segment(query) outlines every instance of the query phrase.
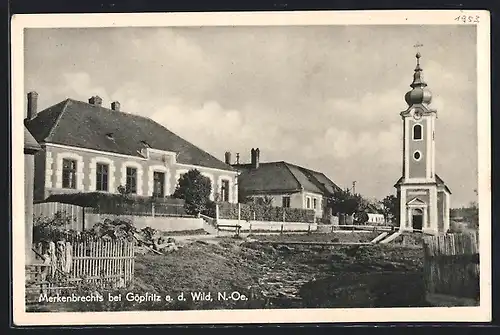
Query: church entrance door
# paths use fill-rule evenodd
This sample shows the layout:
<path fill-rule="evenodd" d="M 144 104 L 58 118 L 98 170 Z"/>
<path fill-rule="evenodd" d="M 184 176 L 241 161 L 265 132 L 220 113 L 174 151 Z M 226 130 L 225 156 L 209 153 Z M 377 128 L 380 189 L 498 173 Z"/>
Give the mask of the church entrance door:
<path fill-rule="evenodd" d="M 417 208 L 414 208 L 412 212 L 412 228 L 415 230 L 422 230 L 423 226 L 423 212 L 421 209 Z"/>

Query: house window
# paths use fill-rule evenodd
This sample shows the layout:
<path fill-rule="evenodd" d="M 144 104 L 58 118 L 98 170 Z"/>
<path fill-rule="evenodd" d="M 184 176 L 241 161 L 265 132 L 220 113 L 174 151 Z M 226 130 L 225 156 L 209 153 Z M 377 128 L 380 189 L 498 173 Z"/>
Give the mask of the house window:
<path fill-rule="evenodd" d="M 135 194 L 137 193 L 137 168 L 127 167 L 126 170 L 126 191 L 130 193 Z"/>
<path fill-rule="evenodd" d="M 222 201 L 227 202 L 229 202 L 229 181 L 227 180 L 222 180 L 221 185 L 221 195 Z"/>
<path fill-rule="evenodd" d="M 422 140 L 422 126 L 418 124 L 413 127 L 413 140 Z"/>
<path fill-rule="evenodd" d="M 290 197 L 288 196 L 283 196 L 282 199 L 282 207 L 285 208 L 290 208 Z"/>
<path fill-rule="evenodd" d="M 420 150 L 419 152 L 418 150 L 414 152 L 413 156 L 416 161 L 419 161 L 421 159 L 421 155 Z"/>
<path fill-rule="evenodd" d="M 306 197 L 306 208 L 309 209 L 311 208 L 311 199 L 310 197 Z"/>
<path fill-rule="evenodd" d="M 313 200 L 313 208 L 316 209 L 317 209 L 317 200 L 315 197 Z"/>
<path fill-rule="evenodd" d="M 62 188 L 76 189 L 76 164 L 77 164 L 75 160 L 67 159 L 63 159 L 62 178 Z"/>
<path fill-rule="evenodd" d="M 153 196 L 156 197 L 164 197 L 165 195 L 165 191 L 164 187 L 165 183 L 165 173 L 161 172 L 154 172 L 153 181 L 154 185 Z"/>
<path fill-rule="evenodd" d="M 96 166 L 96 190 L 99 191 L 108 191 L 108 174 L 109 168 L 108 164 L 97 163 Z"/>

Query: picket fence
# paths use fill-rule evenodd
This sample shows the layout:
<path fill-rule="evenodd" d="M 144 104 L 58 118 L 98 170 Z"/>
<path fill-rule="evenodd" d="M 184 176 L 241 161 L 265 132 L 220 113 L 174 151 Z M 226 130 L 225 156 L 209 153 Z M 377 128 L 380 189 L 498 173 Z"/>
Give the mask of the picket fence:
<path fill-rule="evenodd" d="M 425 236 L 423 240 L 424 246 L 424 272 L 427 294 L 427 300 L 435 305 L 476 305 L 479 301 L 479 245 L 478 232 L 473 233 L 453 234 L 434 236 Z"/>
<path fill-rule="evenodd" d="M 122 239 L 106 239 L 94 237 L 88 237 L 80 238 L 76 237 L 63 241 L 57 242 L 50 248 L 40 242 L 33 247 L 39 259 L 45 260 L 44 264 L 32 265 L 36 268 L 30 289 L 37 291 L 45 292 L 62 288 L 75 288 L 81 282 L 117 287 L 128 287 L 133 283 L 134 275 L 134 241 Z"/>

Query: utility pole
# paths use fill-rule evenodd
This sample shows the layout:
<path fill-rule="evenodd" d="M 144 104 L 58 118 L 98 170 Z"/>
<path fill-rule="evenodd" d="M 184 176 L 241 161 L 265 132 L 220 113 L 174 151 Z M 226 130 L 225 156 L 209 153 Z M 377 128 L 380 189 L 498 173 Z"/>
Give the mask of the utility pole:
<path fill-rule="evenodd" d="M 355 186 L 357 181 L 353 181 L 352 184 L 353 194 L 356 194 L 356 191 Z"/>

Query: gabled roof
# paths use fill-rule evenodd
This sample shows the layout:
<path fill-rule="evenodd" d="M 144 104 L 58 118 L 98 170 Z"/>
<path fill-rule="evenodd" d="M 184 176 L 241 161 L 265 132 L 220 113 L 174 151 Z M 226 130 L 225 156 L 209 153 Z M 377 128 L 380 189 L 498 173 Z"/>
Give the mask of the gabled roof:
<path fill-rule="evenodd" d="M 140 157 L 140 152 L 144 147 L 144 143 L 148 144 L 151 148 L 178 153 L 177 162 L 187 164 L 231 171 L 235 170 L 231 166 L 218 159 L 175 134 L 160 124 L 148 118 L 141 116 L 114 110 L 71 99 L 67 99 L 38 113 L 36 117 L 24 122 L 37 141 L 57 144 Z M 111 139 L 107 134 L 113 134 Z"/>
<path fill-rule="evenodd" d="M 27 154 L 34 154 L 42 148 L 34 138 L 26 127 L 24 127 L 24 153 Z"/>
<path fill-rule="evenodd" d="M 435 178 L 437 186 L 441 186 L 445 188 L 447 192 L 451 194 L 451 191 L 442 179 L 436 174 L 435 173 Z M 396 187 L 402 184 L 402 182 L 404 178 L 402 177 L 400 178 L 399 178 L 397 182 L 396 182 L 394 186 Z"/>
<path fill-rule="evenodd" d="M 369 213 L 376 214 L 380 214 L 380 210 L 376 205 L 369 203 L 367 206 L 367 211 L 368 209 Z"/>
<path fill-rule="evenodd" d="M 420 199 L 417 197 L 415 198 L 414 198 L 406 204 L 409 205 L 425 205 L 425 202 Z"/>
<path fill-rule="evenodd" d="M 257 193 L 266 194 L 264 193 L 295 192 L 304 191 L 329 195 L 336 189 L 340 188 L 322 173 L 286 162 L 281 161 L 279 162 L 272 162 L 260 163 L 258 168 L 254 169 L 251 164 L 238 164 L 233 166 L 241 172 L 238 178 L 238 182 L 240 189 L 253 193 Z"/>

